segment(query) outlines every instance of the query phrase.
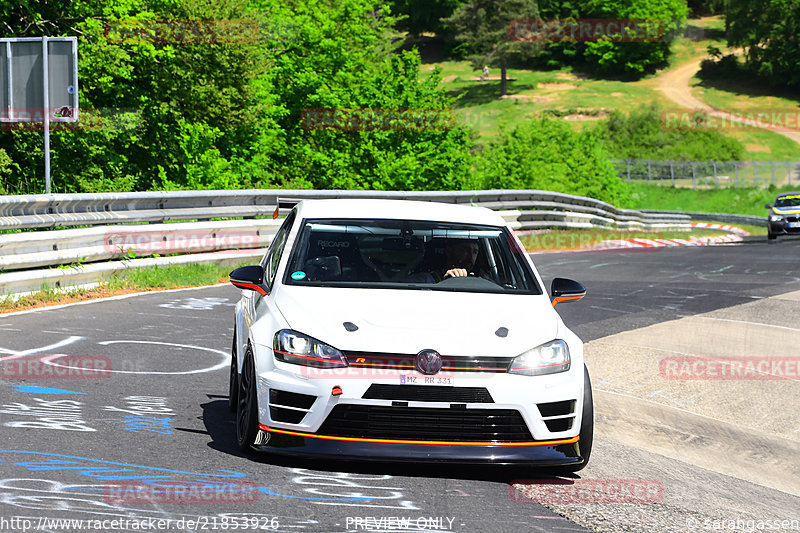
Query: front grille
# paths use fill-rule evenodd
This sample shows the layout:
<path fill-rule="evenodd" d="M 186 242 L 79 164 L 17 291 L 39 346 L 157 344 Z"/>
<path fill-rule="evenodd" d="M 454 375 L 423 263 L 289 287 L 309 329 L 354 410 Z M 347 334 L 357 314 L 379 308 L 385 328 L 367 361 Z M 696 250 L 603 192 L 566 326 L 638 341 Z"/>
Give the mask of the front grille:
<path fill-rule="evenodd" d="M 487 442 L 527 442 L 533 439 L 520 413 L 516 410 L 504 409 L 459 409 L 437 408 L 399 407 L 342 404 L 335 406 L 319 430 L 319 434 L 346 437 L 434 441 Z"/>
<path fill-rule="evenodd" d="M 366 399 L 391 400 L 429 402 L 467 403 L 494 403 L 493 399 L 487 389 L 483 387 L 462 387 L 442 386 L 372 384 L 361 398 Z"/>
<path fill-rule="evenodd" d="M 416 354 L 401 354 L 348 351 L 344 353 L 350 366 L 366 368 L 376 368 L 406 370 L 416 370 Z M 513 357 L 472 356 L 458 356 L 442 355 L 442 372 L 506 372 Z"/>

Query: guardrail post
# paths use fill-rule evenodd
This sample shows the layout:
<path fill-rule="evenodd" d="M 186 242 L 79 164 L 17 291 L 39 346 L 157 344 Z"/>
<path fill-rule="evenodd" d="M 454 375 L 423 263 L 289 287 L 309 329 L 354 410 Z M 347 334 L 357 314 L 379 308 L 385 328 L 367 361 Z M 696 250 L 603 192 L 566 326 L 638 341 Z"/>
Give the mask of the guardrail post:
<path fill-rule="evenodd" d="M 669 161 L 670 169 L 671 183 L 673 187 L 675 186 L 674 169 L 672 160 Z"/>
<path fill-rule="evenodd" d="M 694 162 L 691 162 L 692 174 L 692 185 L 694 190 L 696 190 L 696 173 L 695 166 Z"/>
<path fill-rule="evenodd" d="M 775 184 L 775 163 L 774 161 L 770 161 L 771 165 L 771 183 L 774 184 Z"/>
<path fill-rule="evenodd" d="M 786 161 L 787 171 L 787 184 L 790 184 L 790 180 L 791 170 L 790 161 Z"/>
<path fill-rule="evenodd" d="M 627 180 L 629 184 L 631 182 L 630 167 L 630 159 L 626 159 L 627 167 Z"/>
<path fill-rule="evenodd" d="M 648 182 L 649 184 L 652 180 L 652 175 L 651 162 L 648 158 Z"/>
<path fill-rule="evenodd" d="M 717 171 L 717 166 L 715 161 L 712 161 L 712 163 L 714 171 L 714 179 L 716 183 L 717 187 L 719 187 L 719 181 Z"/>
<path fill-rule="evenodd" d="M 758 187 L 757 172 L 757 165 L 755 160 L 752 160 L 754 171 L 754 187 Z"/>
<path fill-rule="evenodd" d="M 734 186 L 738 186 L 739 185 L 738 180 L 738 161 L 734 161 L 734 175 L 735 173 L 734 180 Z"/>

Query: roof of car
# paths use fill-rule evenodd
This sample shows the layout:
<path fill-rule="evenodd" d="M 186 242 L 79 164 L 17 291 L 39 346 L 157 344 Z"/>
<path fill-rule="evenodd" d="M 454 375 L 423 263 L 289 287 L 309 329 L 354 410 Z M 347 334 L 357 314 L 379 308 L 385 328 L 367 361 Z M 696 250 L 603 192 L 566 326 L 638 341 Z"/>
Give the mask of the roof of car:
<path fill-rule="evenodd" d="M 800 196 L 800 191 L 797 191 L 793 192 L 785 192 L 781 193 L 776 196 L 776 199 L 789 196 Z"/>
<path fill-rule="evenodd" d="M 487 208 L 473 206 L 465 204 L 453 204 L 433 202 L 402 200 L 364 199 L 327 199 L 325 200 L 304 200 L 298 204 L 298 215 L 304 218 L 333 218 L 423 220 L 504 226 L 506 221 L 497 213 Z"/>

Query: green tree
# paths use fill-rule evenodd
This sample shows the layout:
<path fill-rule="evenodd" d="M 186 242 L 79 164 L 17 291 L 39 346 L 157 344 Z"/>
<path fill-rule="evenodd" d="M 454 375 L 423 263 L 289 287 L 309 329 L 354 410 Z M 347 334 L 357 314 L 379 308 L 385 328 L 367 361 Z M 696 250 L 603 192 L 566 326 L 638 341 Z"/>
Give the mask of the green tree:
<path fill-rule="evenodd" d="M 602 74 L 626 74 L 641 75 L 665 64 L 669 55 L 671 41 L 679 34 L 685 23 L 687 12 L 686 0 L 587 0 L 580 2 L 565 0 L 540 0 L 539 9 L 544 19 L 590 19 L 603 19 L 626 20 L 631 22 L 630 28 L 625 33 L 603 34 L 592 40 L 586 41 L 568 39 L 547 44 L 541 58 L 551 66 L 584 62 L 592 69 Z"/>
<path fill-rule="evenodd" d="M 666 128 L 661 116 L 661 110 L 655 103 L 633 110 L 629 115 L 614 110 L 607 119 L 598 123 L 593 131 L 601 139 L 611 157 L 685 161 L 721 161 L 740 160 L 744 158 L 745 152 L 743 145 L 737 140 L 727 137 L 717 131 L 694 129 Z"/>
<path fill-rule="evenodd" d="M 451 16 L 442 21 L 455 32 L 455 38 L 460 44 L 458 48 L 466 52 L 474 67 L 480 68 L 484 65 L 499 66 L 501 71 L 500 97 L 507 95 L 507 66 L 509 58 L 514 57 L 525 59 L 536 55 L 541 47 L 537 44 L 517 39 L 512 30 L 512 23 L 538 18 L 536 0 L 470 0 L 458 7 Z"/>
<path fill-rule="evenodd" d="M 266 102 L 262 114 L 265 123 L 274 125 L 262 130 L 256 164 L 253 170 L 262 182 L 276 185 L 322 188 L 365 188 L 395 190 L 460 188 L 469 175 L 471 141 L 468 132 L 451 120 L 451 100 L 445 93 L 437 70 L 419 80 L 420 57 L 416 52 L 390 53 L 386 35 L 392 22 L 384 10 L 371 17 L 353 16 L 357 12 L 371 12 L 365 0 L 346 0 L 332 4 L 323 16 L 315 6 L 295 6 L 292 20 L 300 30 L 284 52 L 274 59 L 271 69 L 258 81 Z M 327 127 L 309 119 L 316 113 L 345 119 L 365 113 L 379 122 L 379 126 Z M 417 127 L 412 118 L 421 114 L 438 118 L 435 124 Z"/>
<path fill-rule="evenodd" d="M 446 33 L 446 29 L 441 20 L 452 15 L 454 11 L 465 0 L 392 0 L 390 4 L 392 13 L 398 16 L 398 22 L 395 27 L 399 30 L 407 32 L 412 35 L 417 37 L 426 32 L 442 35 Z"/>
<path fill-rule="evenodd" d="M 626 207 L 629 201 L 628 188 L 617 176 L 600 139 L 592 132 L 576 132 L 563 120 L 541 119 L 521 124 L 511 131 L 506 132 L 488 146 L 476 164 L 483 181 L 480 185 L 487 188 L 536 189 L 583 195 L 602 200 L 620 207 Z"/>
<path fill-rule="evenodd" d="M 669 49 L 672 40 L 684 26 L 687 15 L 687 7 L 686 0 L 588 0 L 582 7 L 587 18 L 615 18 L 645 20 L 642 26 L 645 39 L 629 42 L 616 42 L 611 38 L 603 37 L 596 41 L 585 43 L 584 57 L 597 65 L 598 70 L 604 72 L 622 72 L 645 73 L 665 64 L 670 53 Z"/>
<path fill-rule="evenodd" d="M 800 3 L 792 0 L 768 0 L 764 1 L 744 0 L 729 0 L 725 9 L 726 24 L 728 31 L 728 44 L 733 47 L 744 47 L 746 66 L 775 85 L 794 87 L 800 87 Z"/>

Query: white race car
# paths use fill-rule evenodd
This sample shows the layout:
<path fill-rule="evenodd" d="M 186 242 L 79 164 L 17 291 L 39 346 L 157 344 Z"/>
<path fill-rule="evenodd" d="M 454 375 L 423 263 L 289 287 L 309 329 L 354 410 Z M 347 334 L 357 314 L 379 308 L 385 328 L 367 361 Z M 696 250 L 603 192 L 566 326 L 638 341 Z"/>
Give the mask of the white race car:
<path fill-rule="evenodd" d="M 580 339 L 565 326 L 553 307 L 556 302 L 581 298 L 586 290 L 576 281 L 554 278 L 549 299 L 530 256 L 500 215 L 488 209 L 461 205 L 393 200 L 308 200 L 296 204 L 280 227 L 260 264 L 238 268 L 229 275 L 231 283 L 244 291 L 235 309 L 235 326 L 230 373 L 230 409 L 236 412 L 238 446 L 243 450 L 253 449 L 300 457 L 529 465 L 573 472 L 586 466 L 592 446 L 593 414 L 591 388 Z"/>

